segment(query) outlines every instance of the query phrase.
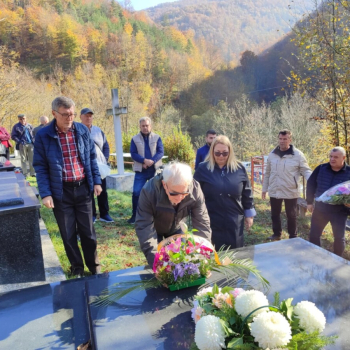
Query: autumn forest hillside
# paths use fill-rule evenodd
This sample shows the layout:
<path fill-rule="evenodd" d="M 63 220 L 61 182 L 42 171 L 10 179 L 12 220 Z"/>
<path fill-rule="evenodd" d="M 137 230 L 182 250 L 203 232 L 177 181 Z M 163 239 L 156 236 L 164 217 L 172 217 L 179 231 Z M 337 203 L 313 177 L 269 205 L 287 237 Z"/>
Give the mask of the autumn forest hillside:
<path fill-rule="evenodd" d="M 285 34 L 289 33 L 294 24 L 301 19 L 304 13 L 311 10 L 313 1 L 268 0 L 264 1 L 250 0 L 243 1 L 239 0 L 182 0 L 163 4 L 147 9 L 147 13 L 155 22 L 164 26 L 173 26 L 183 31 L 192 30 L 196 38 L 203 38 L 218 47 L 226 60 L 238 62 L 241 53 L 247 50 L 259 53 L 281 39 Z"/>
<path fill-rule="evenodd" d="M 267 0 L 259 5 L 252 1 L 241 2 L 222 0 L 187 0 L 159 6 L 147 11 L 135 12 L 114 0 L 2 0 L 0 4 L 0 124 L 11 130 L 19 113 L 26 113 L 30 123 L 37 125 L 40 115 L 51 115 L 51 101 L 58 95 L 69 95 L 76 103 L 77 112 L 84 107 L 91 107 L 95 113 L 95 123 L 104 130 L 113 150 L 114 144 L 112 116 L 105 114 L 111 103 L 111 88 L 119 88 L 121 106 L 128 108 L 128 113 L 122 120 L 124 150 L 127 151 L 131 136 L 137 131 L 137 120 L 146 114 L 151 116 L 156 130 L 164 139 L 167 154 L 191 163 L 194 154 L 193 148 L 202 144 L 205 130 L 212 127 L 229 136 L 234 143 L 241 160 L 247 159 L 250 155 L 268 152 L 275 145 L 275 135 L 278 128 L 287 127 L 301 131 L 296 139 L 304 151 L 318 163 L 317 154 L 322 154 L 315 145 L 347 144 L 348 124 L 348 59 L 350 11 L 341 1 L 341 6 L 335 8 L 337 1 L 328 1 L 321 12 L 315 9 L 287 34 L 278 39 L 273 33 L 287 23 L 291 12 L 284 1 Z M 172 5 L 171 12 L 166 11 L 156 20 L 155 13 Z M 297 8 L 294 19 L 300 17 L 303 8 Z"/>

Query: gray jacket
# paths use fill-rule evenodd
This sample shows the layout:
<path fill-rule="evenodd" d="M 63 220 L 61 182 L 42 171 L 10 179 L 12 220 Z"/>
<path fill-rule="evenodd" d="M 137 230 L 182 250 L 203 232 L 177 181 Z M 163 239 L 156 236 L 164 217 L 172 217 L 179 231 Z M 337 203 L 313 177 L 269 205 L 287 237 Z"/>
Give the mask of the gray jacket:
<path fill-rule="evenodd" d="M 135 226 L 141 248 L 147 259 L 149 265 L 152 266 L 157 249 L 157 245 L 162 239 L 181 232 L 180 226 L 180 222 L 185 220 L 186 217 L 191 216 L 193 228 L 199 231 L 194 234 L 211 240 L 211 234 L 210 221 L 205 203 L 204 196 L 198 182 L 194 179 L 189 187 L 190 194 L 185 197 L 180 203 L 177 210 L 177 212 L 170 202 L 162 184 L 162 173 L 149 181 L 142 189 L 138 204 Z"/>

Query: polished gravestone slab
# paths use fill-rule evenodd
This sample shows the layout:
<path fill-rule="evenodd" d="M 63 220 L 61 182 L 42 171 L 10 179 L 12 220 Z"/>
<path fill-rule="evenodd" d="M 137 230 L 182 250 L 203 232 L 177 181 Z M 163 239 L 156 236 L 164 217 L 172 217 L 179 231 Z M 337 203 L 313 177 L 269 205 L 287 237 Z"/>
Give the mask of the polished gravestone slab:
<path fill-rule="evenodd" d="M 23 175 L 12 172 L 0 172 L 0 239 L 1 243 L 0 248 L 0 284 L 19 283 L 38 281 L 45 281 L 45 276 L 40 236 L 39 219 L 39 212 L 40 204 L 31 187 L 27 185 Z"/>
<path fill-rule="evenodd" d="M 189 349 L 194 335 L 194 325 L 190 316 L 190 301 L 198 289 L 194 287 L 174 292 L 162 288 L 145 292 L 133 293 L 108 308 L 82 307 L 86 297 L 91 298 L 105 288 L 113 283 L 135 279 L 146 278 L 150 271 L 143 267 L 139 267 L 86 278 L 68 281 L 4 294 L 0 300 L 0 324 L 2 325 L 0 333 L 0 349 L 12 349 L 24 344 L 24 349 L 72 349 L 91 338 L 97 350 L 126 349 Z M 292 239 L 249 247 L 237 250 L 239 257 L 251 258 L 262 273 L 270 281 L 271 287 L 268 293 L 268 299 L 272 301 L 274 292 L 279 291 L 282 299 L 292 297 L 295 303 L 304 300 L 312 301 L 324 312 L 327 322 L 325 335 L 340 335 L 336 343 L 326 349 L 349 350 L 350 338 L 349 326 L 350 322 L 350 285 L 348 281 L 350 274 L 350 265 L 348 261 L 338 257 L 301 239 Z M 250 282 L 255 285 L 255 280 L 251 277 Z M 173 302 L 177 295 L 179 302 Z M 89 335 L 89 324 L 92 331 Z"/>

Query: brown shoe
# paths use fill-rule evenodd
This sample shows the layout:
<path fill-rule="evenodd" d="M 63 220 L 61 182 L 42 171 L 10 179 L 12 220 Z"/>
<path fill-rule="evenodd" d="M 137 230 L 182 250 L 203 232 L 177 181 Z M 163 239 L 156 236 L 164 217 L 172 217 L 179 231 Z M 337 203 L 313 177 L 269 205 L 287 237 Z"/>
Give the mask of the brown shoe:
<path fill-rule="evenodd" d="M 277 241 L 281 240 L 281 236 L 280 236 L 273 235 L 269 237 L 266 239 L 273 241 Z"/>

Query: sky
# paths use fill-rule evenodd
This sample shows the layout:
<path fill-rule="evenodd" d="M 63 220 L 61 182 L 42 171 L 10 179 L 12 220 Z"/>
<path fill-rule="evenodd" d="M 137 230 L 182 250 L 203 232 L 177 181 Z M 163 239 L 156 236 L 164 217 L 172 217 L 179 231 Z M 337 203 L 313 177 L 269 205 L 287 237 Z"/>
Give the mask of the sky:
<path fill-rule="evenodd" d="M 176 1 L 174 0 L 131 0 L 133 7 L 136 11 L 137 11 L 151 7 L 155 6 L 162 3 L 171 2 Z M 121 0 L 118 1 L 122 2 Z"/>

